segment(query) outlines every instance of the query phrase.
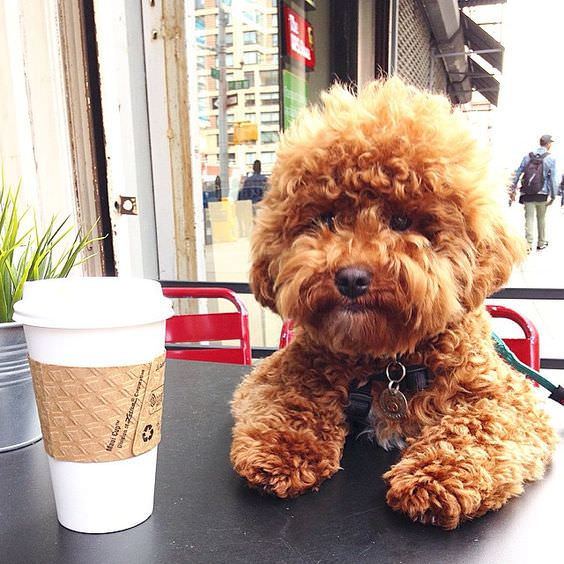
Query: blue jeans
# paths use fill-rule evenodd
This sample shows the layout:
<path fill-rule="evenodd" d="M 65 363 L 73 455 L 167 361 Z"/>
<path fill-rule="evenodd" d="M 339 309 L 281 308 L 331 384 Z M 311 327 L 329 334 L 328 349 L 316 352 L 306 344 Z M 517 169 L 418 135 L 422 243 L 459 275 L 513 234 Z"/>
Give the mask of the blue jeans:
<path fill-rule="evenodd" d="M 541 246 L 547 242 L 545 228 L 545 220 L 547 205 L 547 201 L 541 202 L 528 202 L 524 203 L 525 217 L 525 235 L 530 249 L 533 243 L 534 220 L 536 214 L 538 236 L 537 241 L 537 246 Z"/>

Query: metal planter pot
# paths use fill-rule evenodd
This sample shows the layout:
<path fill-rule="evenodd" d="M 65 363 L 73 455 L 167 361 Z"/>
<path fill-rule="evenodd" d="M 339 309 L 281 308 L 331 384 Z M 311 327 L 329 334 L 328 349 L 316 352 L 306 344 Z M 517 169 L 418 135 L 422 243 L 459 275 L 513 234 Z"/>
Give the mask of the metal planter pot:
<path fill-rule="evenodd" d="M 0 452 L 13 450 L 28 445 L 37 441 L 42 437 L 27 356 L 27 347 L 22 324 L 13 323 L 0 323 Z"/>

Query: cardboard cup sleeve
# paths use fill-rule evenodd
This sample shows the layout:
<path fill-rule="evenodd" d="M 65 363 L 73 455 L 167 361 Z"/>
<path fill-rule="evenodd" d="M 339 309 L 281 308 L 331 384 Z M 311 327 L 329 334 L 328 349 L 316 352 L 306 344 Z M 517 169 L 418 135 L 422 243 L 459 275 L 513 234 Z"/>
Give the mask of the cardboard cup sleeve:
<path fill-rule="evenodd" d="M 124 459 L 139 455 L 152 449 L 160 442 L 164 381 L 165 353 L 145 364 L 115 367 L 73 367 L 45 364 L 30 359 L 33 382 L 46 452 L 55 459 L 76 462 L 106 462 Z"/>

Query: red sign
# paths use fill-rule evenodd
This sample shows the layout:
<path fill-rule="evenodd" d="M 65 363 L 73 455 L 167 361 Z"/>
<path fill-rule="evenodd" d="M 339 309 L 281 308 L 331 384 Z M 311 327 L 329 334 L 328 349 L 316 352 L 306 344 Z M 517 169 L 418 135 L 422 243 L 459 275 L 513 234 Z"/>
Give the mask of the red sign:
<path fill-rule="evenodd" d="M 286 52 L 292 58 L 305 65 L 307 69 L 313 70 L 315 65 L 315 57 L 313 45 L 313 28 L 311 24 L 292 9 L 284 5 L 284 15 L 286 42 Z"/>

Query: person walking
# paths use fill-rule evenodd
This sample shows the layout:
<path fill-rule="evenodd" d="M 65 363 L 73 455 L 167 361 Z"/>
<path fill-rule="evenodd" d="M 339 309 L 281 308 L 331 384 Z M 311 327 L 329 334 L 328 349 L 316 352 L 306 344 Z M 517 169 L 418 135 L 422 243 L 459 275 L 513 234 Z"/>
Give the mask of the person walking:
<path fill-rule="evenodd" d="M 552 204 L 555 198 L 557 181 L 556 176 L 556 163 L 554 158 L 549 152 L 554 141 L 551 135 L 541 135 L 539 148 L 525 156 L 515 174 L 511 188 L 511 202 L 515 199 L 518 183 L 521 181 L 519 202 L 524 205 L 525 221 L 525 235 L 528 245 L 528 252 L 532 250 L 534 234 L 534 227 L 535 215 L 537 226 L 537 250 L 542 250 L 548 246 L 545 221 L 547 207 Z"/>
<path fill-rule="evenodd" d="M 253 205 L 257 203 L 262 199 L 267 181 L 267 177 L 261 174 L 261 160 L 255 160 L 253 164 L 253 173 L 244 180 L 243 186 L 239 192 L 238 196 L 238 200 L 252 200 Z"/>

